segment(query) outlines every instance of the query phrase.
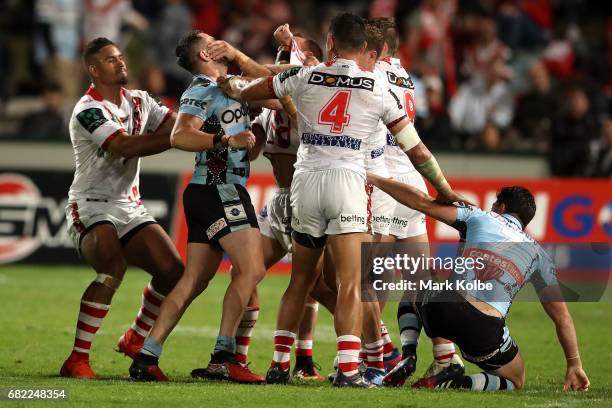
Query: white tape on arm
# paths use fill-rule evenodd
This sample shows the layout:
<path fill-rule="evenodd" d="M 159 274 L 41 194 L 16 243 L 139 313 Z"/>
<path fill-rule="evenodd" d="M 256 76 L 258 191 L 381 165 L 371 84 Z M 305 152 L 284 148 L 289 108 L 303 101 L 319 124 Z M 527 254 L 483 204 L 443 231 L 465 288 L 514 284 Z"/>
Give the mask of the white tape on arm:
<path fill-rule="evenodd" d="M 421 140 L 412 122 L 409 122 L 407 126 L 400 130 L 395 136 L 397 142 L 400 147 L 405 153 L 417 145 L 421 142 Z"/>

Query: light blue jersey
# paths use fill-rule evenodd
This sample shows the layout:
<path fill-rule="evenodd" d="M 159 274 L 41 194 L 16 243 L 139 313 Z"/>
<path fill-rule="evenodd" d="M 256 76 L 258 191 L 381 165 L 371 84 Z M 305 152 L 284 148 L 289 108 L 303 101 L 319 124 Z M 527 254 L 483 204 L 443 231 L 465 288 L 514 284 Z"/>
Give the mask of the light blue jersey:
<path fill-rule="evenodd" d="M 493 212 L 486 212 L 478 208 L 470 207 L 459 207 L 457 211 L 457 220 L 453 225 L 460 233 L 465 242 L 463 258 L 482 258 L 486 267 L 469 269 L 463 274 L 454 273 L 452 277 L 456 280 L 491 282 L 494 290 L 465 290 L 466 293 L 493 306 L 505 317 L 515 296 L 526 282 L 531 282 L 539 293 L 545 287 L 558 284 L 554 264 L 550 257 L 538 243 L 522 229 L 520 221 L 510 214 L 499 215 Z"/>
<path fill-rule="evenodd" d="M 249 111 L 247 106 L 230 98 L 218 88 L 216 82 L 204 75 L 196 75 L 188 89 L 182 95 L 180 102 L 179 113 L 185 113 L 201 118 L 204 122 L 200 130 L 210 134 L 216 134 L 223 133 L 231 136 L 250 129 Z M 208 185 L 229 184 L 240 184 L 244 186 L 249 175 L 249 166 L 248 151 L 244 149 L 236 149 L 229 147 L 224 148 L 198 152 L 195 159 L 195 167 L 191 183 Z"/>

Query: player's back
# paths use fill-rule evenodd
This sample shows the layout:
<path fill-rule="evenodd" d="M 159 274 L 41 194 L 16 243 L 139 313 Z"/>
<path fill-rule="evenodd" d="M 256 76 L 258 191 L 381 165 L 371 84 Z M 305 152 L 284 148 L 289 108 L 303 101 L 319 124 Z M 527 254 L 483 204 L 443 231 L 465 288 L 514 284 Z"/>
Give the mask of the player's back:
<path fill-rule="evenodd" d="M 458 211 L 457 223 L 455 226 L 465 240 L 465 246 L 462 257 L 483 260 L 485 267 L 469 269 L 461 279 L 487 281 L 493 284 L 493 290 L 468 290 L 467 293 L 492 305 L 505 316 L 513 299 L 526 281 L 531 281 L 538 291 L 547 285 L 556 284 L 556 276 L 553 262 L 541 246 L 528 234 L 522 228 L 521 222 L 515 217 L 509 214 L 500 215 L 494 212 L 486 212 L 480 209 L 471 207 L 460 207 Z"/>
<path fill-rule="evenodd" d="M 313 67 L 303 68 L 277 76 L 274 82 L 275 91 L 278 96 L 292 95 L 298 111 L 298 133 L 301 141 L 296 166 L 296 172 L 344 168 L 364 173 L 367 150 L 367 139 L 373 134 L 381 118 L 386 125 L 406 115 L 399 109 L 373 72 L 362 70 L 354 60 L 338 59 Z"/>

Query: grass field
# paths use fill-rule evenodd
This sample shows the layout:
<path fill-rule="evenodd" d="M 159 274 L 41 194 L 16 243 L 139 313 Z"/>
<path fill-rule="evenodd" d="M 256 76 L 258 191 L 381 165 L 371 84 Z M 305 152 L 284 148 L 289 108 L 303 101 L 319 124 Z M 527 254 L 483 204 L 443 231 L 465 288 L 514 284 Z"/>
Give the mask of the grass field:
<path fill-rule="evenodd" d="M 71 349 L 79 299 L 83 290 L 92 279 L 94 273 L 83 267 L 0 267 L 0 296 L 3 308 L 0 317 L 0 388 L 66 388 L 70 398 L 60 406 L 167 406 L 186 407 L 206 405 L 210 407 L 233 406 L 371 406 L 396 407 L 449 406 L 457 407 L 494 406 L 562 407 L 571 406 L 612 406 L 612 323 L 612 302 L 570 304 L 578 332 L 584 365 L 593 386 L 587 393 L 562 393 L 561 388 L 565 370 L 564 360 L 551 323 L 537 303 L 518 303 L 513 306 L 507 323 L 526 360 L 527 377 L 525 390 L 509 393 L 476 393 L 456 391 L 426 391 L 407 388 L 363 390 L 335 389 L 326 383 L 279 386 L 251 386 L 193 380 L 188 376 L 192 368 L 206 366 L 216 336 L 220 313 L 220 304 L 228 278 L 225 274 L 219 275 L 204 294 L 196 300 L 166 344 L 160 365 L 173 381 L 165 384 L 133 383 L 126 372 L 131 361 L 113 351 L 117 339 L 133 320 L 140 303 L 141 291 L 147 281 L 147 274 L 137 270 L 129 271 L 95 340 L 92 353 L 92 365 L 101 380 L 95 381 L 68 380 L 58 377 L 59 368 Z M 252 370 L 262 373 L 267 369 L 272 351 L 272 335 L 279 298 L 286 287 L 287 276 L 269 276 L 260 285 L 261 313 L 254 334 L 250 356 Z M 315 341 L 315 360 L 322 365 L 324 374 L 330 372 L 335 350 L 335 336 L 329 314 L 321 310 Z M 431 363 L 430 341 L 422 339 L 419 349 L 418 375 Z M 384 316 L 395 341 L 399 341 L 394 315 L 396 304 L 390 304 Z M 467 366 L 468 373 L 477 372 L 477 367 Z M 59 404 L 36 402 L 37 406 Z M 19 406 L 18 402 L 10 402 L 6 406 Z"/>

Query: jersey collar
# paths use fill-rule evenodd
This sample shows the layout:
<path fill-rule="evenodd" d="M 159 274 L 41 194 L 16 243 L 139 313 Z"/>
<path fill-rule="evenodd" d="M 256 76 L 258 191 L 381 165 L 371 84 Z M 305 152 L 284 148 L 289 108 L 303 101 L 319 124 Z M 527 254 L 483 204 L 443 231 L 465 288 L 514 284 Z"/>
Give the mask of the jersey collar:
<path fill-rule="evenodd" d="M 508 213 L 506 213 L 502 214 L 502 218 L 503 217 L 509 221 L 514 224 L 522 230 L 523 228 L 522 222 L 518 219 L 512 215 Z"/>
<path fill-rule="evenodd" d="M 85 94 L 91 97 L 95 100 L 101 102 L 105 99 L 103 97 L 91 83 Z M 120 91 L 122 98 L 126 93 L 126 89 L 122 87 Z"/>

